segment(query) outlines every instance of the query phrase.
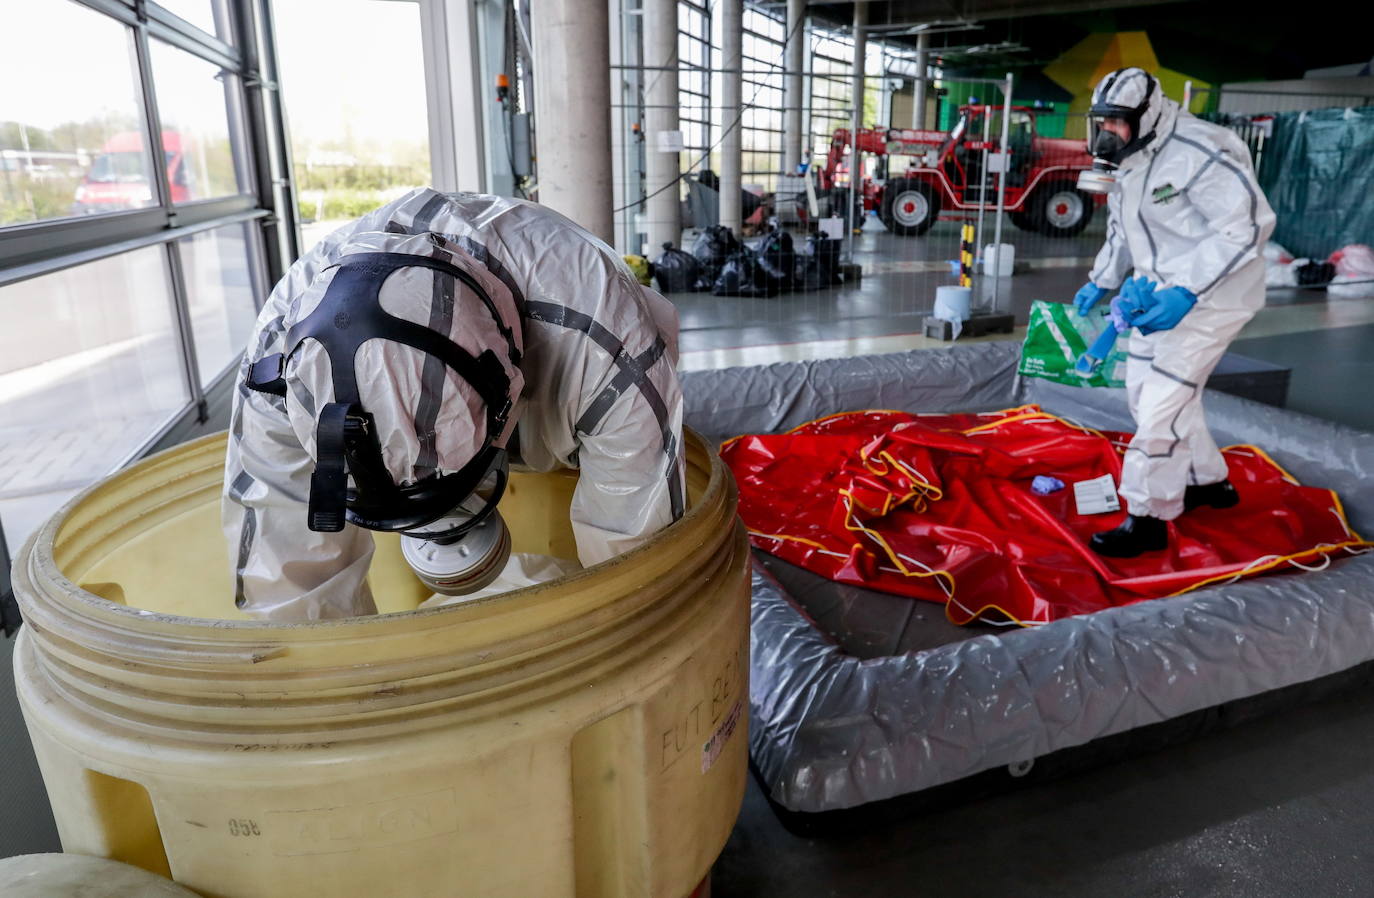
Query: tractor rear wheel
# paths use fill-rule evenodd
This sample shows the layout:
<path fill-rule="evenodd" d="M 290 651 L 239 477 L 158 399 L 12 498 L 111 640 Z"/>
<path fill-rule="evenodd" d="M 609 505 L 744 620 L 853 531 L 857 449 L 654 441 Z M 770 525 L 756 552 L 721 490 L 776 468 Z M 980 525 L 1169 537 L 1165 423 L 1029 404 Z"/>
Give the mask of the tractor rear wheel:
<path fill-rule="evenodd" d="M 940 196 L 927 183 L 913 179 L 897 179 L 888 181 L 884 188 L 880 213 L 882 221 L 889 231 L 900 236 L 919 236 L 929 231 L 940 213 Z"/>
<path fill-rule="evenodd" d="M 1036 230 L 1045 235 L 1057 237 L 1068 237 L 1076 235 L 1085 229 L 1092 219 L 1095 209 L 1092 196 L 1078 189 L 1069 181 L 1057 181 L 1039 186 L 1027 204 L 1029 218 Z"/>

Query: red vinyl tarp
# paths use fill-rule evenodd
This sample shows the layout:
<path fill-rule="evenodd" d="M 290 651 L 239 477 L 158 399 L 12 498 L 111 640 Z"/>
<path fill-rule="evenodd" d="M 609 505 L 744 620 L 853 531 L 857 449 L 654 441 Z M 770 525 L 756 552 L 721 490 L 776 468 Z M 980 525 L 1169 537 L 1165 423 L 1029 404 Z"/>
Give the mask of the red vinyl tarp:
<path fill-rule="evenodd" d="M 1076 510 L 1072 484 L 1110 474 L 1119 485 L 1122 455 L 1131 435 L 1083 428 L 1031 405 L 992 413 L 924 415 L 886 411 L 851 412 L 815 421 L 784 434 L 739 436 L 723 445 L 721 453 L 738 482 L 741 514 L 755 546 L 832 580 L 945 604 L 948 619 L 961 625 L 978 618 L 1032 625 L 1141 600 L 1168 596 L 1275 569 L 1310 568 L 1370 546 L 1351 530 L 1335 492 L 1301 485 L 1256 446 L 1233 446 L 1223 450 L 1241 500 L 1234 509 L 1197 508 L 1171 524 L 1169 549 L 1130 559 L 1102 559 L 1087 546 L 1091 533 L 1117 526 L 1126 512 L 1082 516 Z M 1029 488 L 1037 474 L 1058 477 L 1067 487 L 1045 497 Z"/>

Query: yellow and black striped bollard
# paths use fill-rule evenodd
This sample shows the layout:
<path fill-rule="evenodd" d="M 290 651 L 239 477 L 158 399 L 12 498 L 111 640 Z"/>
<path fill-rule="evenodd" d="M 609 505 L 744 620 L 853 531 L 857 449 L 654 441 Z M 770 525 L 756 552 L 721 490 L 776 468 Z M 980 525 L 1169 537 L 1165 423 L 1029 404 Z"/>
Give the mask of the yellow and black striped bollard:
<path fill-rule="evenodd" d="M 973 265 L 975 240 L 975 226 L 971 224 L 965 224 L 962 228 L 961 253 L 961 265 L 959 281 L 959 286 L 971 287 L 971 277 Z"/>

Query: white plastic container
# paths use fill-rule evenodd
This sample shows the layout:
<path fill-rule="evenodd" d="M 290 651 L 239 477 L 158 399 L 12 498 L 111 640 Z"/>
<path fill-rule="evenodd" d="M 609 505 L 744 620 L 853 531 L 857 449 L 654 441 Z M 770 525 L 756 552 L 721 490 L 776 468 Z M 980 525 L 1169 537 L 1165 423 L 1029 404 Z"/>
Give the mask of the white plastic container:
<path fill-rule="evenodd" d="M 999 277 L 1007 277 L 1013 275 L 1014 267 L 1015 247 L 1011 244 L 989 244 L 984 247 L 983 258 L 983 272 L 988 275 Z"/>

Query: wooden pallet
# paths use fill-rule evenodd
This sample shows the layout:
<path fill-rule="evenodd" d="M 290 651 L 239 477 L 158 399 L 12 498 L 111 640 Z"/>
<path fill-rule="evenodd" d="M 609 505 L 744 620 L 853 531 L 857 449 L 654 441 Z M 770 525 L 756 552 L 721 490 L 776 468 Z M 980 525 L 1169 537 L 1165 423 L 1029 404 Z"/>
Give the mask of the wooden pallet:
<path fill-rule="evenodd" d="M 1013 333 L 1015 321 L 1012 314 L 973 314 L 962 326 L 960 336 L 976 337 L 991 333 Z M 946 341 L 954 340 L 953 324 L 946 320 L 928 316 L 924 319 L 923 332 L 926 337 Z"/>

